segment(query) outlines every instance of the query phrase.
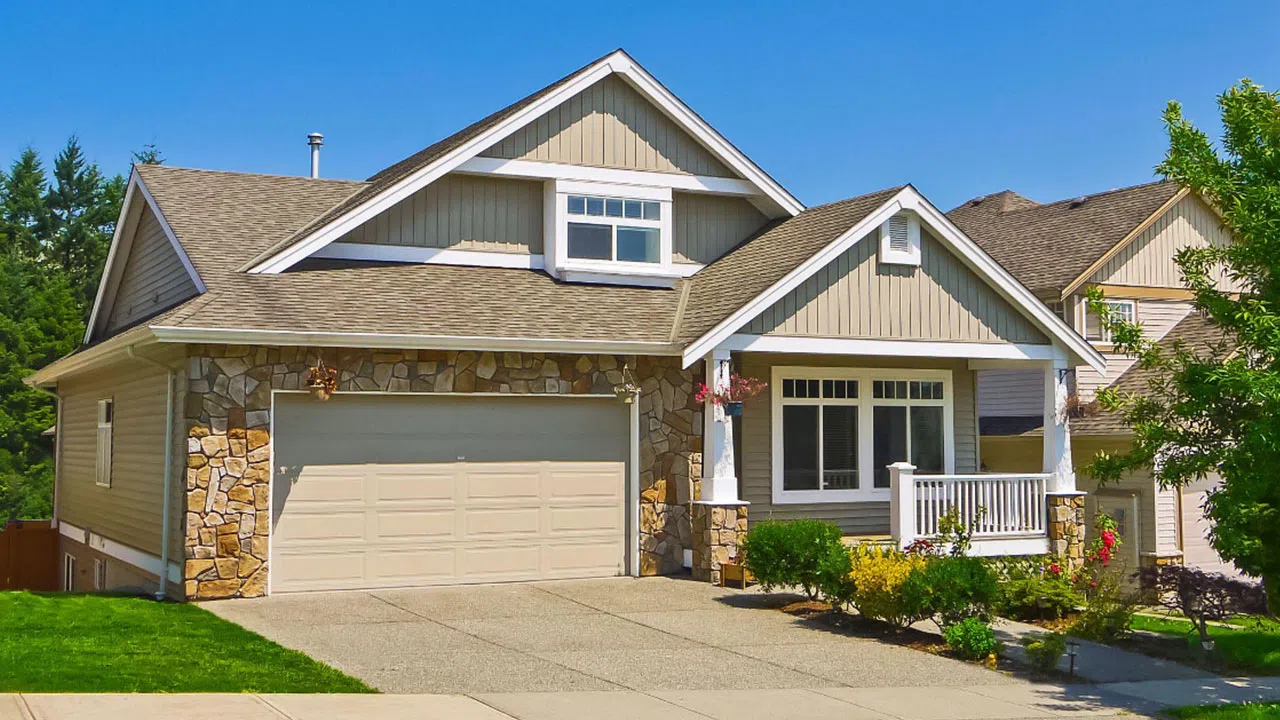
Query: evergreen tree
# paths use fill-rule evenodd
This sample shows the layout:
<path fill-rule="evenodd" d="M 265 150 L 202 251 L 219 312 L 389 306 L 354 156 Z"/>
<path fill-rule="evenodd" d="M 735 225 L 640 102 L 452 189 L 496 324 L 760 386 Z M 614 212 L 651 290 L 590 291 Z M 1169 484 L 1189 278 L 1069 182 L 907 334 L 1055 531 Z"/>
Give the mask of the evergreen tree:
<path fill-rule="evenodd" d="M 97 165 L 86 160 L 76 137 L 72 136 L 54 162 L 54 182 L 46 197 L 50 220 L 49 258 L 58 264 L 82 306 L 87 307 L 91 305 L 110 242 L 112 230 L 117 217 L 123 192 L 118 192 L 124 181 L 118 178 L 110 180 L 104 178 Z"/>
<path fill-rule="evenodd" d="M 146 143 L 139 151 L 135 151 L 132 155 L 134 163 L 142 165 L 162 165 L 165 159 L 157 147 L 155 143 Z"/>
<path fill-rule="evenodd" d="M 0 187 L 0 230 L 6 237 L 6 248 L 9 254 L 31 260 L 39 259 L 43 252 L 42 242 L 49 230 L 49 215 L 45 200 L 47 181 L 43 166 L 36 151 L 28 146 L 14 162 Z"/>

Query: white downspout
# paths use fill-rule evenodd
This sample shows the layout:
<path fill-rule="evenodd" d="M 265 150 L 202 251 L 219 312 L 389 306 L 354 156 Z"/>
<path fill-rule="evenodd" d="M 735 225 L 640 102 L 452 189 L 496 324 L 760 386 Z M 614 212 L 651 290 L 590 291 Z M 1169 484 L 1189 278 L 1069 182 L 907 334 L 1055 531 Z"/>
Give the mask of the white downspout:
<path fill-rule="evenodd" d="M 161 564 L 160 578 L 155 596 L 156 600 L 164 600 L 167 596 L 167 590 L 169 579 L 169 561 L 172 487 L 173 481 L 173 454 L 174 392 L 175 368 L 155 360 L 135 354 L 134 345 L 130 345 L 125 348 L 129 357 L 149 363 L 165 370 L 167 382 L 166 403 L 166 439 L 165 443 L 162 500 L 162 531 L 160 560 Z"/>
<path fill-rule="evenodd" d="M 630 558 L 630 576 L 640 577 L 641 518 L 639 481 L 640 473 L 639 465 L 640 411 L 640 392 L 637 388 L 632 393 L 630 400 L 630 421 L 631 437 L 629 457 L 629 491 L 631 506 L 632 530 L 629 534 L 631 547 Z"/>

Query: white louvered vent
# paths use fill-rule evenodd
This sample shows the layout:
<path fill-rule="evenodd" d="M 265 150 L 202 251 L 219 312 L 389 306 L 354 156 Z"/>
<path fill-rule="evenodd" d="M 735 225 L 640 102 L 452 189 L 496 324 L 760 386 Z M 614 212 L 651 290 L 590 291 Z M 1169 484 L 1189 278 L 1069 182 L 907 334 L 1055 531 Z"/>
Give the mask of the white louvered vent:
<path fill-rule="evenodd" d="M 909 238 L 909 225 L 907 216 L 900 214 L 891 217 L 889 221 L 889 249 L 894 252 L 908 253 L 911 249 L 911 244 Z"/>
<path fill-rule="evenodd" d="M 920 220 L 914 213 L 902 211 L 893 215 L 882 223 L 880 235 L 879 259 L 881 263 L 897 265 L 921 266 L 920 232 Z"/>

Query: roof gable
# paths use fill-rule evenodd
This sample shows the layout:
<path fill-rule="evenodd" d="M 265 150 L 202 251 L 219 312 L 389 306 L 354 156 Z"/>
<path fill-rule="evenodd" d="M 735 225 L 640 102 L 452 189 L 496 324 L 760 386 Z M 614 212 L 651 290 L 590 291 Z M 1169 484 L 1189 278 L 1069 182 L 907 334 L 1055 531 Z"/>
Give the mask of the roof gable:
<path fill-rule="evenodd" d="M 367 184 L 297 232 L 266 249 L 242 268 L 252 273 L 277 273 L 285 270 L 390 207 L 537 120 L 541 116 L 609 76 L 616 75 L 661 111 L 683 131 L 697 138 L 700 144 L 734 173 L 757 186 L 766 198 L 791 216 L 802 210 L 804 206 L 648 73 L 625 52 L 617 50 L 557 82 L 372 176 Z"/>

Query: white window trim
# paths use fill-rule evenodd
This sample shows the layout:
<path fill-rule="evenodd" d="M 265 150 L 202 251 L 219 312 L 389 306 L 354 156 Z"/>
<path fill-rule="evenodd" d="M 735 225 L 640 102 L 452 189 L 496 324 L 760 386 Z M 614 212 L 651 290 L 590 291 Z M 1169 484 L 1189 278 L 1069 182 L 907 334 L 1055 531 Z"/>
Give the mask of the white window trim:
<path fill-rule="evenodd" d="M 1105 343 L 1112 343 L 1112 336 L 1109 330 L 1101 326 L 1101 320 L 1088 310 L 1086 305 L 1085 329 L 1087 334 L 1089 329 L 1088 324 L 1089 320 L 1091 319 L 1098 324 L 1098 338 L 1090 338 L 1090 342 Z M 1103 300 L 1109 307 L 1116 306 L 1128 306 L 1131 310 L 1131 321 L 1136 323 L 1138 320 L 1138 312 L 1137 301 L 1133 299 L 1123 299 L 1107 298 Z"/>
<path fill-rule="evenodd" d="M 874 488 L 873 407 L 877 405 L 939 405 L 943 407 L 944 473 L 955 474 L 954 387 L 953 372 L 949 370 L 773 366 L 771 378 L 771 498 L 774 505 L 806 503 L 812 504 L 872 502 L 886 502 L 890 500 L 890 488 Z M 858 381 L 858 398 L 854 400 L 839 399 L 835 404 L 858 405 L 858 464 L 859 488 L 855 490 L 783 490 L 783 436 L 782 415 L 784 402 L 782 396 L 782 382 L 784 378 L 807 379 L 842 379 Z M 942 401 L 920 400 L 875 399 L 871 395 L 874 380 L 925 380 L 942 382 L 944 397 Z M 801 399 L 796 404 L 821 404 Z M 821 437 L 818 446 L 821 454 Z"/>
<path fill-rule="evenodd" d="M 556 180 L 547 182 L 544 207 L 545 223 L 544 251 L 547 270 L 561 280 L 629 284 L 653 284 L 672 285 L 676 280 L 689 274 L 687 269 L 676 266 L 673 262 L 672 216 L 673 208 L 671 189 L 621 184 Z M 569 222 L 589 224 L 628 225 L 659 228 L 659 262 L 651 263 L 572 258 L 568 256 L 567 230 Z M 659 202 L 659 221 L 568 214 L 568 199 L 570 195 L 577 195 Z"/>
<path fill-rule="evenodd" d="M 74 588 L 74 584 L 76 568 L 76 557 L 70 553 L 64 553 L 63 562 L 63 591 L 72 591 Z"/>
<path fill-rule="evenodd" d="M 915 213 L 903 210 L 885 219 L 879 229 L 879 263 L 886 264 L 916 266 L 921 266 L 921 235 L 920 218 Z M 905 251 L 893 249 L 890 244 L 890 224 L 893 217 L 905 216 L 907 221 L 907 234 L 909 249 Z"/>
<path fill-rule="evenodd" d="M 96 406 L 95 466 L 95 484 L 101 487 L 110 488 L 112 479 L 114 419 L 115 415 L 114 399 L 110 397 L 98 399 Z M 104 407 L 111 406 L 111 417 L 110 421 L 104 421 Z"/>

